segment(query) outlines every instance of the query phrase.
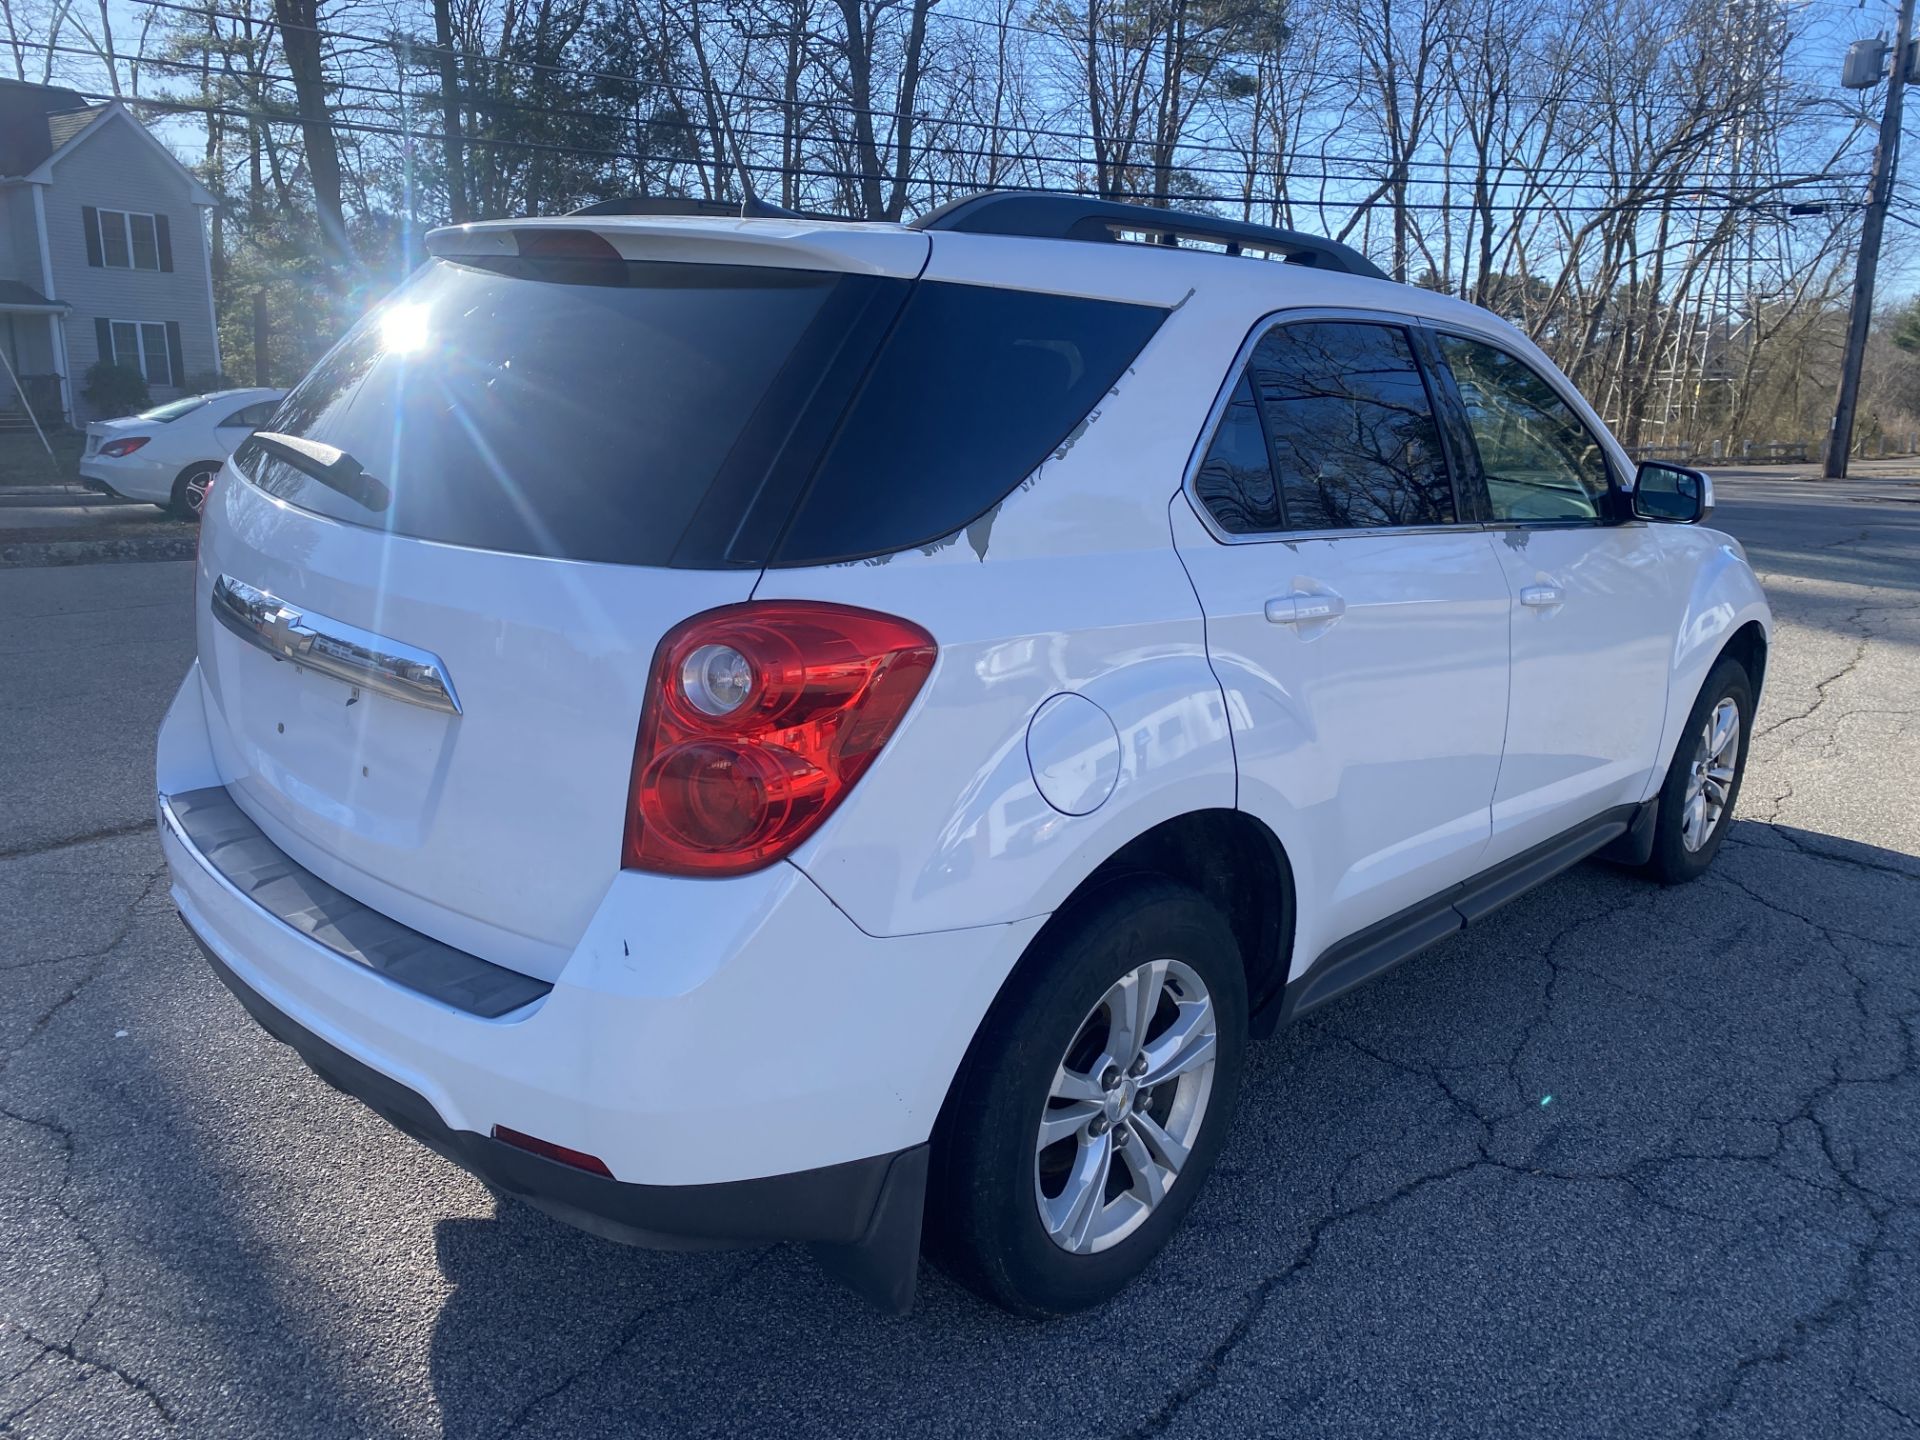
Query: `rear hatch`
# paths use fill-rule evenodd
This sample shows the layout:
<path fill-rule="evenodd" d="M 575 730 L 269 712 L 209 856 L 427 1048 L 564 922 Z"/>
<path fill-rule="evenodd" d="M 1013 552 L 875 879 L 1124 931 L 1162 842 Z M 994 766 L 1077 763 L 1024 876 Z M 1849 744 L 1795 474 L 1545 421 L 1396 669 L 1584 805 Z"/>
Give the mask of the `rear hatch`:
<path fill-rule="evenodd" d="M 656 222 L 464 228 L 435 236 L 436 259 L 350 333 L 236 454 L 207 507 L 198 568 L 199 647 L 216 759 L 235 801 L 294 859 L 355 898 L 447 943 L 546 979 L 556 975 L 618 868 L 628 778 L 651 654 L 664 631 L 700 610 L 748 599 L 803 477 L 926 254 L 926 238 L 904 230 Z"/>

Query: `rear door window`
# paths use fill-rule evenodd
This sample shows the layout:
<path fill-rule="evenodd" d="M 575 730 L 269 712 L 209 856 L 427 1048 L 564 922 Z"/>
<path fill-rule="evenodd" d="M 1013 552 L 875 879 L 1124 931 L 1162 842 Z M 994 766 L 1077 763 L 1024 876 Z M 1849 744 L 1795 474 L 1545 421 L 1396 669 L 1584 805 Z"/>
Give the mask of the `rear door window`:
<path fill-rule="evenodd" d="M 1258 342 L 1247 371 L 1266 429 L 1288 528 L 1298 531 L 1450 524 L 1457 519 L 1451 477 L 1425 384 L 1408 337 L 1401 327 L 1370 323 L 1318 322 L 1275 326 Z"/>
<path fill-rule="evenodd" d="M 1261 335 L 1233 389 L 1192 483 L 1195 495 L 1222 531 L 1233 535 L 1454 524 L 1458 518 L 1451 471 L 1422 373 L 1405 328 L 1386 324 L 1329 321 L 1276 324 Z"/>
<path fill-rule="evenodd" d="M 220 428 L 233 428 L 252 429 L 264 425 L 278 407 L 278 402 L 267 401 L 251 404 L 238 409 L 219 422 Z"/>

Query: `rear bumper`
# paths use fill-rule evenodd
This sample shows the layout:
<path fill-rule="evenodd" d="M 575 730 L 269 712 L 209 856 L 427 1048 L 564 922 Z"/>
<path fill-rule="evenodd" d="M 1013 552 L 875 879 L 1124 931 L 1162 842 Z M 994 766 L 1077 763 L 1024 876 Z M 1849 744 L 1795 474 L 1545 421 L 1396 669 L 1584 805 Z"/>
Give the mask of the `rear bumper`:
<path fill-rule="evenodd" d="M 171 499 L 171 477 L 148 462 L 133 459 L 121 460 L 97 455 L 81 459 L 78 469 L 82 481 L 90 487 L 113 496 L 156 503 L 165 503 Z"/>
<path fill-rule="evenodd" d="M 275 1008 L 242 980 L 187 922 L 187 928 L 218 976 L 265 1031 L 293 1049 L 322 1080 L 368 1105 L 385 1120 L 501 1192 L 514 1195 L 562 1222 L 618 1242 L 669 1250 L 724 1248 L 785 1241 L 807 1242 L 824 1268 L 883 1309 L 900 1314 L 912 1307 L 929 1155 L 928 1145 L 803 1172 L 703 1185 L 661 1186 L 626 1183 L 561 1164 L 480 1134 L 448 1128 L 423 1097 L 328 1043 Z"/>
<path fill-rule="evenodd" d="M 732 1182 L 678 1186 L 626 1183 L 549 1160 L 473 1131 L 448 1128 L 425 1098 L 324 1040 L 270 1004 L 232 970 L 189 924 L 188 928 L 217 975 L 264 1030 L 295 1050 L 320 1079 L 367 1104 L 387 1121 L 497 1189 L 519 1197 L 569 1223 L 622 1242 L 664 1249 L 700 1249 L 789 1240 L 853 1246 L 867 1237 L 885 1196 L 924 1184 L 926 1146 L 807 1171 Z"/>
<path fill-rule="evenodd" d="M 205 690 L 192 669 L 160 732 L 158 826 L 176 908 L 227 984 L 268 1031 L 295 1047 L 320 1074 L 467 1169 L 571 1223 L 614 1238 L 668 1248 L 799 1240 L 823 1247 L 823 1259 L 876 1300 L 898 1304 L 903 1254 L 916 1248 L 927 1142 L 954 1072 L 1002 981 L 1040 921 L 880 940 L 864 934 L 792 865 L 716 882 L 620 872 L 546 993 L 496 1016 L 459 1008 L 327 946 L 267 908 L 282 899 L 251 883 L 245 891 L 202 854 L 166 799 L 220 783 L 207 742 Z M 600 1158 L 613 1178 L 596 1176 L 492 1140 L 497 1125 Z M 893 1256 L 877 1278 L 860 1270 L 877 1254 Z"/>

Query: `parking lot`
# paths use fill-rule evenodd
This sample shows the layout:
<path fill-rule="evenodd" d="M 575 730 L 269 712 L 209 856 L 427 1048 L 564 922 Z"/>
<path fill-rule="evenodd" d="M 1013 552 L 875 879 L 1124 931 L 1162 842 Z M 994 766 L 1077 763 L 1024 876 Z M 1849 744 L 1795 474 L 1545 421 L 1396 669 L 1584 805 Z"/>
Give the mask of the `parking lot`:
<path fill-rule="evenodd" d="M 913 1315 L 884 1319 L 822 1277 L 799 1249 L 674 1255 L 628 1250 L 579 1234 L 488 1191 L 320 1082 L 244 1017 L 174 919 L 152 826 L 151 737 L 193 650 L 188 563 L 0 569 L 0 1239 L 0 1434 L 30 1436 L 948 1435 L 1900 1435 L 1920 1430 L 1920 477 L 1893 462 L 1840 486 L 1760 472 L 1721 475 L 1718 522 L 1745 542 L 1780 621 L 1736 828 L 1708 878 L 1673 891 L 1587 864 L 1254 1051 L 1235 1133 L 1189 1222 L 1143 1281 L 1105 1310 L 1044 1326 L 1009 1320 L 926 1268 Z"/>

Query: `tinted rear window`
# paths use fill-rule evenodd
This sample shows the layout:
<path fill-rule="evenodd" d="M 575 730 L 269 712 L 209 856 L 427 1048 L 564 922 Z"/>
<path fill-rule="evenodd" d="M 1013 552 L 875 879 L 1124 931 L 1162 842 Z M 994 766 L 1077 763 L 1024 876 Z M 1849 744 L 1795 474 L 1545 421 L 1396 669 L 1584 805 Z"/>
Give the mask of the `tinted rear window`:
<path fill-rule="evenodd" d="M 1167 313 L 1159 308 L 984 287 L 736 266 L 505 260 L 482 265 L 436 261 L 353 330 L 289 396 L 263 428 L 340 448 L 392 491 L 390 507 L 376 513 L 250 444 L 239 451 L 239 467 L 266 492 L 337 519 L 451 544 L 558 558 L 685 567 L 804 565 L 887 553 L 952 535 L 1004 498 L 1068 437 L 1122 374 Z"/>
<path fill-rule="evenodd" d="M 242 467 L 267 492 L 334 518 L 461 546 L 584 560 L 665 565 L 729 453 L 838 282 L 835 276 L 795 270 L 674 264 L 551 262 L 530 278 L 437 261 L 357 326 L 287 398 L 264 429 L 318 440 L 347 452 L 393 492 L 389 509 L 376 513 L 250 446 Z"/>
<path fill-rule="evenodd" d="M 925 281 L 916 286 L 808 491 L 779 550 L 778 564 L 795 565 L 888 553 L 942 538 L 965 526 L 1003 499 L 1064 441 L 1115 384 L 1166 316 L 1161 308 L 1050 294 Z"/>

